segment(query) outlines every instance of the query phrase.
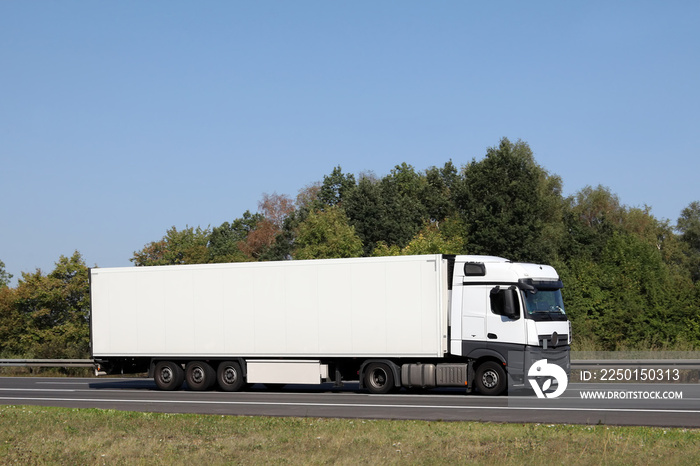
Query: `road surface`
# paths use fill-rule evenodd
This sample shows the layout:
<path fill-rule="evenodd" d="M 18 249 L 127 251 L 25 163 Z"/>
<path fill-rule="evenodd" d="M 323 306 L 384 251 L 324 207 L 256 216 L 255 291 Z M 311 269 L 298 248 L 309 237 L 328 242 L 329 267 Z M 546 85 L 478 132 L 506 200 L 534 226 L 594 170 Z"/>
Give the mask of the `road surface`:
<path fill-rule="evenodd" d="M 183 390 L 172 392 L 158 391 L 152 379 L 136 378 L 80 378 L 0 377 L 0 404 L 53 406 L 76 408 L 94 408 L 149 412 L 236 415 L 428 420 L 587 424 L 665 426 L 700 428 L 700 384 L 646 385 L 624 385 L 624 399 L 600 400 L 582 399 L 581 393 L 595 391 L 612 396 L 610 385 L 570 384 L 564 395 L 556 399 L 539 399 L 521 396 L 487 397 L 454 389 L 435 390 L 417 393 L 404 391 L 388 395 L 372 395 L 358 391 L 356 384 L 348 384 L 342 389 L 334 389 L 331 384 L 316 387 L 290 386 L 271 391 L 257 384 L 242 392 L 230 393 L 214 391 L 202 392 Z M 655 399 L 666 393 L 681 394 L 681 399 Z"/>

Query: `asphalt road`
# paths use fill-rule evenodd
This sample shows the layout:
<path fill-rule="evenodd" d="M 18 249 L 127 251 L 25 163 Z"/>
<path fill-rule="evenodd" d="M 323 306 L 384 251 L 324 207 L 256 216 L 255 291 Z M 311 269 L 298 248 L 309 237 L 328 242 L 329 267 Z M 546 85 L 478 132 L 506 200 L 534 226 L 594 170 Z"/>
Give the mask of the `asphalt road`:
<path fill-rule="evenodd" d="M 357 385 L 348 384 L 342 389 L 334 389 L 331 384 L 316 387 L 288 386 L 274 392 L 256 384 L 246 391 L 237 393 L 180 391 L 170 392 L 158 391 L 152 379 L 132 378 L 8 378 L 0 378 L 0 405 L 31 405 L 109 409 L 148 412 L 238 415 L 431 420 L 460 421 L 480 421 L 553 424 L 557 423 L 578 424 L 669 426 L 700 428 L 700 384 L 630 385 L 571 384 L 561 398 L 541 400 L 527 396 L 486 397 L 456 389 L 433 390 L 418 393 L 405 391 L 388 395 L 371 395 L 357 390 Z M 581 392 L 596 392 L 618 398 L 609 400 L 582 399 Z M 661 399 L 669 394 L 681 394 L 682 399 Z"/>

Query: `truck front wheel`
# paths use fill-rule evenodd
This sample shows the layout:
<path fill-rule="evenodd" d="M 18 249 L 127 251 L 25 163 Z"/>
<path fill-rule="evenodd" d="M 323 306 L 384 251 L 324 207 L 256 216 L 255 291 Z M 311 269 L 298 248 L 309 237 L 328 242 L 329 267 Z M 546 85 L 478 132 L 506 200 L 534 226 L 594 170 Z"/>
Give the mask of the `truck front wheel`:
<path fill-rule="evenodd" d="M 501 365 L 494 361 L 486 361 L 478 366 L 475 373 L 475 384 L 481 394 L 494 396 L 502 394 L 506 388 L 506 375 L 505 371 Z"/>
<path fill-rule="evenodd" d="M 245 382 L 240 364 L 234 361 L 224 361 L 219 364 L 217 371 L 217 381 L 220 389 L 224 391 L 231 392 L 240 390 L 243 386 Z"/>
<path fill-rule="evenodd" d="M 184 379 L 184 372 L 180 364 L 169 361 L 161 361 L 156 364 L 154 372 L 154 380 L 159 389 L 169 391 L 181 389 Z"/>
<path fill-rule="evenodd" d="M 393 373 L 387 365 L 382 363 L 372 363 L 366 368 L 364 378 L 364 384 L 370 393 L 375 394 L 384 394 L 388 393 L 394 389 L 394 378 Z"/>

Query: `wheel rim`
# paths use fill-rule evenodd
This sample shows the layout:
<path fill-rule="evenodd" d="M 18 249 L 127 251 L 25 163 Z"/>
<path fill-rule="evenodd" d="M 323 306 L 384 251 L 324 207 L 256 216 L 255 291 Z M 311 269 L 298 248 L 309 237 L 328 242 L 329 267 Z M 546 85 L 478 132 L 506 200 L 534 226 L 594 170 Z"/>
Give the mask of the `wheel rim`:
<path fill-rule="evenodd" d="M 376 369 L 371 372 L 370 382 L 372 386 L 379 389 L 384 387 L 387 382 L 387 375 L 385 371 L 379 368 Z"/>
<path fill-rule="evenodd" d="M 198 384 L 202 383 L 204 379 L 204 372 L 202 368 L 200 367 L 195 367 L 192 372 L 192 381 Z"/>
<path fill-rule="evenodd" d="M 229 366 L 225 370 L 223 374 L 223 378 L 225 383 L 229 384 L 233 384 L 236 382 L 237 378 L 237 372 L 234 368 Z"/>
<path fill-rule="evenodd" d="M 482 379 L 482 383 L 485 387 L 490 389 L 496 387 L 499 382 L 499 377 L 495 370 L 488 370 L 483 373 Z"/>
<path fill-rule="evenodd" d="M 170 383 L 173 379 L 173 374 L 172 369 L 168 367 L 163 367 L 165 368 L 161 369 L 160 376 L 161 380 L 165 383 Z"/>

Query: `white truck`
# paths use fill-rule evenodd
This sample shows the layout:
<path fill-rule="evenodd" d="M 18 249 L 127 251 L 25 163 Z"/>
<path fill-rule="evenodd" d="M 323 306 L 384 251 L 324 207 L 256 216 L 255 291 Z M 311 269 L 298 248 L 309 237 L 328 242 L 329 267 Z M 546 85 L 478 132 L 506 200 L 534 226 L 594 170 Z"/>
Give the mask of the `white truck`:
<path fill-rule="evenodd" d="M 188 389 L 236 391 L 256 382 L 269 385 L 333 383 L 341 387 L 344 381 L 359 381 L 359 387 L 373 393 L 386 393 L 405 387 L 424 388 L 458 386 L 490 395 L 503 394 L 509 387 L 525 386 L 526 369 L 532 362 L 545 358 L 569 371 L 570 326 L 561 297 L 562 282 L 551 266 L 509 262 L 503 258 L 480 256 L 422 255 L 392 257 L 91 269 L 91 352 L 99 373 L 149 373 L 161 390 L 178 390 L 186 383 Z"/>

